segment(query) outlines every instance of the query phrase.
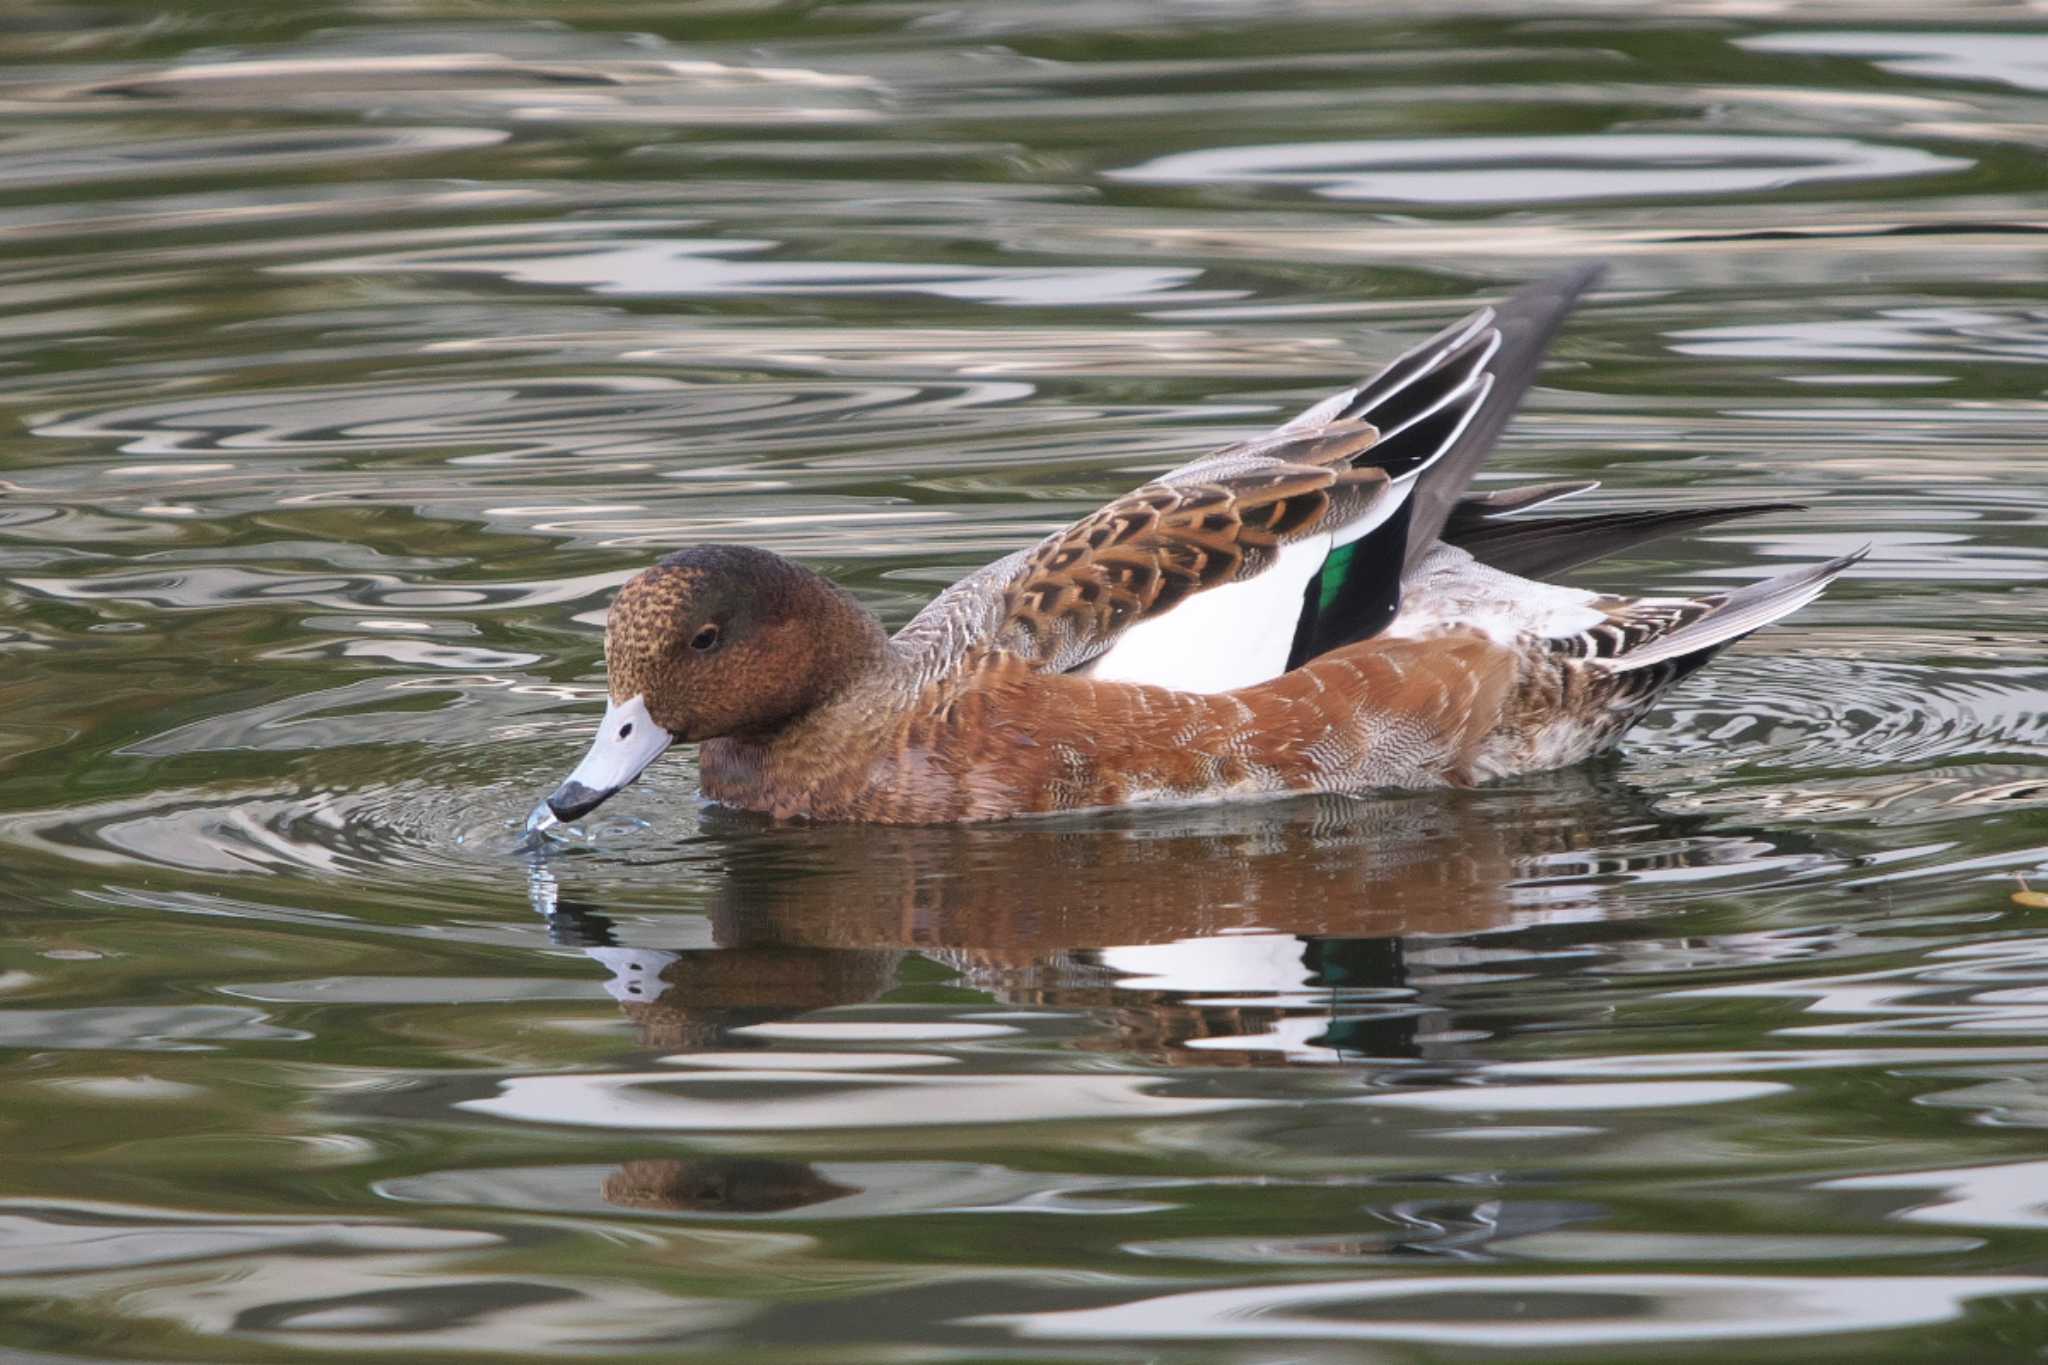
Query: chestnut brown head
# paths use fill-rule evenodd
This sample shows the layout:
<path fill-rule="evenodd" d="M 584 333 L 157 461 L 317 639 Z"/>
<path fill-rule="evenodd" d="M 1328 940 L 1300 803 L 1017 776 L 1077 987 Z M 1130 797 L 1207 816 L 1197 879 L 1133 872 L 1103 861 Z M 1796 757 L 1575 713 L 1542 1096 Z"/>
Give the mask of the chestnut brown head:
<path fill-rule="evenodd" d="M 743 546 L 708 545 L 675 552 L 624 584 L 611 607 L 605 636 L 610 699 L 600 729 L 582 764 L 544 805 L 564 821 L 584 814 L 631 781 L 672 742 L 771 734 L 834 695 L 885 647 L 881 630 L 851 597 L 824 579 L 772 553 Z"/>

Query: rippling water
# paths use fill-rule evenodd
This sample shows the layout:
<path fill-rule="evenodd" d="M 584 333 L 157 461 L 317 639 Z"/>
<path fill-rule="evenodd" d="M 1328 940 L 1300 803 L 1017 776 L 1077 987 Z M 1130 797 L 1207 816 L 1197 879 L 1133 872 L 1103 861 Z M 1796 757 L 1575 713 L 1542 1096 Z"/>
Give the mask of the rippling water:
<path fill-rule="evenodd" d="M 260 8 L 195 1 L 170 9 L 33 2 L 0 29 L 0 1130 L 0 1350 L 19 1360 L 599 1355 L 760 1360 L 1340 1360 L 2032 1357 L 2048 1346 L 2048 932 L 2014 875 L 2048 876 L 2047 312 L 2039 146 L 2048 138 L 2048 28 L 2019 6 L 1647 6 L 905 3 L 800 6 L 384 1 Z M 1807 504 L 1588 572 L 1608 586 L 1710 589 L 1870 542 L 1875 553 L 1826 599 L 1690 680 L 1606 763 L 1482 790 L 937 830 L 778 829 L 700 806 L 688 756 L 673 756 L 540 869 L 510 854 L 518 821 L 579 755 L 602 694 L 601 625 L 610 590 L 664 548 L 738 538 L 803 558 L 899 624 L 939 585 L 1186 455 L 1259 430 L 1470 306 L 1569 261 L 1614 262 L 1495 462 L 1502 478 L 1601 478 L 1600 506 L 1643 507 L 1670 493 Z"/>

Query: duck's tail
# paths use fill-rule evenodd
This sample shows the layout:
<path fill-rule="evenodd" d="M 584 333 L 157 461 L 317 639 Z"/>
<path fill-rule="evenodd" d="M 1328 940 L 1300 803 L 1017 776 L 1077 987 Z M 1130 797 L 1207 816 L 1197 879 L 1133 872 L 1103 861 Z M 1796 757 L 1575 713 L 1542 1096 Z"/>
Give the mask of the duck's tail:
<path fill-rule="evenodd" d="M 1463 497 L 1453 508 L 1439 539 L 1466 551 L 1490 567 L 1525 578 L 1544 579 L 1657 539 L 1746 516 L 1805 510 L 1801 503 L 1761 502 L 1575 516 L 1524 517 L 1515 514 L 1599 487 L 1594 481 L 1533 486 Z"/>
<path fill-rule="evenodd" d="M 1668 663 L 1676 675 L 1692 671 L 1727 646 L 1762 627 L 1814 601 L 1836 577 L 1868 555 L 1869 546 L 1822 563 L 1777 576 L 1724 595 L 1699 600 L 1705 609 L 1671 628 L 1637 639 L 1602 662 L 1613 671 L 1625 673 Z"/>

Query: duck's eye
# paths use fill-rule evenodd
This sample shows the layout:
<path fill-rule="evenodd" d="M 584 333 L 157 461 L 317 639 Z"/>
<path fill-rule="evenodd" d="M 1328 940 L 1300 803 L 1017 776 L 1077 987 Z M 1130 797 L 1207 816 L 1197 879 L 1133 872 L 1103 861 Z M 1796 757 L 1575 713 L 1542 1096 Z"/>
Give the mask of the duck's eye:
<path fill-rule="evenodd" d="M 715 624 L 707 624 L 699 630 L 690 642 L 690 648 L 699 651 L 708 651 L 715 647 L 719 641 L 720 635 L 719 627 Z"/>

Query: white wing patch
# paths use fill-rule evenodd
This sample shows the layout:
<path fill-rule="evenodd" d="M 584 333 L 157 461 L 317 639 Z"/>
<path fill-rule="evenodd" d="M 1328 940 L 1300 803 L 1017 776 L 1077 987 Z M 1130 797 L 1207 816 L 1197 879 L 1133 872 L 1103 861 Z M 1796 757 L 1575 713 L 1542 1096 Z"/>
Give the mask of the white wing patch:
<path fill-rule="evenodd" d="M 1103 681 L 1145 684 L 1203 693 L 1228 691 L 1265 681 L 1284 673 L 1300 618 L 1305 590 L 1329 554 L 1332 537 L 1323 532 L 1284 546 L 1271 565 L 1257 577 L 1196 593 L 1163 614 L 1126 629 L 1112 647 L 1077 671 Z"/>
<path fill-rule="evenodd" d="M 1101 680 L 1146 684 L 1204 693 L 1232 690 L 1270 680 L 1286 670 L 1307 587 L 1334 548 L 1356 542 L 1383 524 L 1404 504 L 1426 464 L 1402 477 L 1354 520 L 1286 546 L 1271 566 L 1254 578 L 1194 594 L 1162 615 L 1143 621 L 1125 631 L 1108 650 L 1078 671 Z M 1438 448 L 1438 454 L 1452 446 L 1485 402 L 1495 380 L 1482 371 L 1381 439 L 1385 440 L 1455 402 L 1469 400 L 1461 420 Z"/>
<path fill-rule="evenodd" d="M 1197 592 L 1169 610 L 1126 629 L 1106 651 L 1075 671 L 1100 680 L 1151 685 L 1202 693 L 1229 691 L 1267 681 L 1285 672 L 1302 615 L 1305 592 L 1334 548 L 1354 543 L 1381 526 L 1409 499 L 1418 477 L 1458 441 L 1489 398 L 1496 378 L 1486 368 L 1503 344 L 1497 331 L 1473 355 L 1458 362 L 1470 366 L 1461 382 L 1381 429 L 1377 450 L 1455 405 L 1457 420 L 1448 432 L 1430 432 L 1432 447 L 1350 521 L 1284 546 L 1272 564 L 1252 578 Z M 1438 372 L 1447 359 L 1490 327 L 1496 314 L 1485 308 L 1397 361 L 1367 384 L 1323 400 L 1277 430 L 1275 435 L 1313 429 L 1350 414 L 1369 421 L 1397 396 Z M 1197 464 L 1167 476 L 1169 480 L 1186 476 Z"/>

